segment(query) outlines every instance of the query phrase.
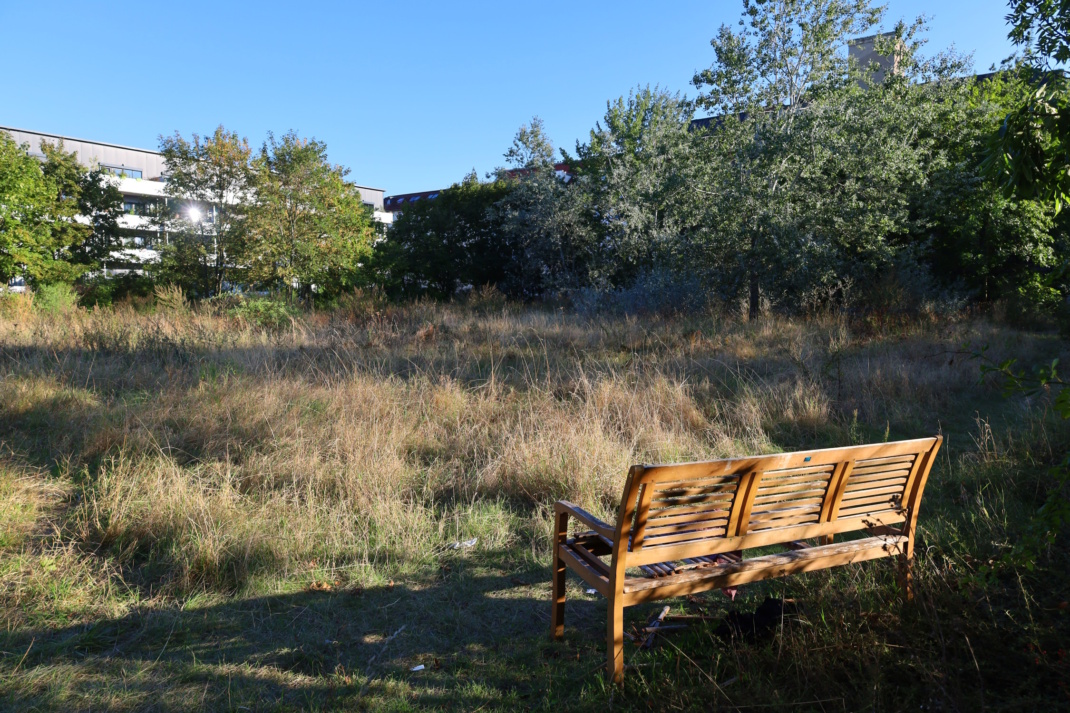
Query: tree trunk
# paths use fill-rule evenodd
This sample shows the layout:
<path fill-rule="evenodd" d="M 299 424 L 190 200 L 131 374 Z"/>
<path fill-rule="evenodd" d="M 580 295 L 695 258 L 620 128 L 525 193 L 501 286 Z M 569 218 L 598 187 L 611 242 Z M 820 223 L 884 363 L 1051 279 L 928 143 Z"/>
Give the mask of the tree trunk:
<path fill-rule="evenodd" d="M 759 318 L 760 304 L 759 275 L 758 268 L 758 263 L 756 251 L 757 243 L 757 236 L 753 234 L 751 242 L 750 271 L 749 278 L 749 311 L 748 315 L 749 321 L 755 321 Z"/>

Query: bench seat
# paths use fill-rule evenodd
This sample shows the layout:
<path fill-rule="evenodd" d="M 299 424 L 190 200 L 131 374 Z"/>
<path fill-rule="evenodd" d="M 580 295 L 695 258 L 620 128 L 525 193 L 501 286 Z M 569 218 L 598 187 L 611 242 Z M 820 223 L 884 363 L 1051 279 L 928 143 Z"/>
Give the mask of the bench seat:
<path fill-rule="evenodd" d="M 909 540 L 901 535 L 889 534 L 824 545 L 805 546 L 747 559 L 720 555 L 716 558 L 694 558 L 676 563 L 659 563 L 670 573 L 651 576 L 626 576 L 622 589 L 627 605 L 739 585 L 792 574 L 902 554 Z M 608 596 L 610 589 L 610 566 L 583 544 L 585 538 L 579 537 L 568 541 L 561 549 L 561 554 L 572 570 L 599 592 Z"/>

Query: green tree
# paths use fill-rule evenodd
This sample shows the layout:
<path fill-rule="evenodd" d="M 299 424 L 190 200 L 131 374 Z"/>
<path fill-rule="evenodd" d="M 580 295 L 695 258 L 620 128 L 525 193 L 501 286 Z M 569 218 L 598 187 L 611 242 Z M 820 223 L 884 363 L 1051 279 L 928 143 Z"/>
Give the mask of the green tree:
<path fill-rule="evenodd" d="M 707 190 L 742 217 L 717 231 L 718 252 L 735 254 L 746 274 L 750 318 L 758 317 L 762 282 L 770 283 L 780 257 L 790 254 L 801 237 L 795 201 L 801 177 L 814 169 L 798 140 L 805 138 L 806 124 L 817 116 L 814 104 L 851 88 L 860 78 L 840 52 L 850 38 L 867 33 L 879 20 L 881 11 L 866 0 L 744 0 L 740 31 L 723 25 L 711 42 L 716 57 L 711 67 L 696 74 L 692 83 L 703 91 L 697 102 L 721 118 L 709 133 Z"/>
<path fill-rule="evenodd" d="M 1048 202 L 1005 194 L 998 183 L 982 167 L 991 130 L 1028 89 L 1028 82 L 1017 71 L 1005 71 L 979 82 L 971 82 L 956 94 L 939 131 L 947 145 L 946 161 L 930 173 L 927 188 L 916 207 L 926 224 L 928 258 L 936 275 L 954 275 L 980 300 L 986 301 L 1009 297 L 1022 298 L 1029 303 L 1042 304 L 1057 299 L 1057 291 L 1044 284 L 1044 276 L 1056 263 L 1055 221 L 1054 206 Z"/>
<path fill-rule="evenodd" d="M 20 146 L 5 132 L 0 132 L 0 279 L 5 285 L 11 278 L 23 276 L 36 285 L 62 282 L 71 283 L 89 267 L 76 261 L 74 252 L 90 232 L 89 228 L 78 222 L 78 197 L 63 192 L 62 185 L 54 176 L 45 174 L 40 161 L 28 155 L 28 146 Z"/>
<path fill-rule="evenodd" d="M 1025 56 L 1015 69 L 1023 80 L 1019 99 L 1006 114 L 998 132 L 993 133 L 985 165 L 990 174 L 999 179 L 1006 193 L 1052 203 L 1057 213 L 1070 198 L 1070 83 L 1063 72 L 1052 68 L 1052 64 L 1070 62 L 1070 3 L 1054 0 L 1012 0 L 1007 20 L 1012 26 L 1009 36 L 1014 43 L 1025 50 Z"/>
<path fill-rule="evenodd" d="M 248 234 L 244 255 L 250 281 L 287 294 L 291 304 L 296 295 L 309 301 L 314 288 L 320 295 L 330 295 L 357 283 L 366 269 L 377 233 L 374 227 L 371 208 L 363 204 L 358 190 L 344 180 L 348 170 L 328 163 L 325 143 L 300 138 L 292 131 L 277 139 L 270 134 L 254 164 L 255 174 L 253 183 L 255 198 L 249 210 Z"/>
<path fill-rule="evenodd" d="M 536 115 L 530 123 L 521 126 L 517 133 L 511 146 L 504 155 L 508 164 L 514 169 L 528 169 L 553 167 L 555 150 L 552 142 L 546 134 L 544 122 Z"/>
<path fill-rule="evenodd" d="M 489 284 L 500 285 L 505 281 L 511 256 L 501 240 L 500 223 L 494 207 L 512 191 L 512 183 L 504 177 L 483 184 L 473 170 L 465 179 L 440 192 L 437 197 L 408 204 L 377 249 L 376 261 L 381 278 L 391 292 L 411 295 L 428 294 L 441 298 L 452 297 L 459 289 Z"/>
<path fill-rule="evenodd" d="M 58 143 L 41 142 L 41 150 L 45 157 L 42 167 L 43 173 L 54 184 L 59 202 L 73 201 L 82 220 L 66 222 L 57 228 L 66 234 L 58 239 L 69 246 L 73 262 L 94 270 L 110 257 L 113 250 L 121 246 L 119 220 L 123 210 L 123 196 L 109 174 L 98 167 L 88 169 L 80 163 L 76 152 L 66 152 L 61 139 Z"/>
<path fill-rule="evenodd" d="M 189 141 L 177 133 L 170 137 L 160 137 L 160 149 L 166 163 L 168 175 L 165 191 L 168 200 L 156 219 L 167 235 L 167 242 L 161 250 L 161 261 L 154 269 L 161 279 L 181 285 L 191 294 L 203 297 L 218 294 L 238 280 L 246 230 L 246 208 L 250 201 L 252 182 L 251 152 L 247 140 L 219 126 L 210 137 L 194 134 Z"/>
<path fill-rule="evenodd" d="M 567 194 L 587 193 L 587 200 L 580 202 L 587 215 L 587 225 L 590 236 L 581 244 L 592 253 L 584 261 L 589 265 L 588 282 L 602 288 L 628 286 L 639 274 L 674 262 L 689 224 L 688 201 L 695 198 L 695 143 L 689 129 L 694 107 L 678 95 L 647 86 L 607 104 L 605 115 L 591 132 L 587 143 L 577 143 L 575 160 L 569 159 L 575 168 L 575 178 L 567 190 Z"/>

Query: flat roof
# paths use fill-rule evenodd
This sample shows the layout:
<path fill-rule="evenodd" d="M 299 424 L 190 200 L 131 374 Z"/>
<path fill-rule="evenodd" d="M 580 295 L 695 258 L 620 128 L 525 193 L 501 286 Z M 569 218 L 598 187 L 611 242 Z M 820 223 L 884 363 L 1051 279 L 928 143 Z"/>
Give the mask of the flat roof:
<path fill-rule="evenodd" d="M 38 135 L 49 138 L 93 144 L 115 148 L 136 151 L 158 155 L 162 155 L 160 151 L 153 150 L 90 139 L 85 139 L 36 130 L 5 126 L 0 125 L 0 131 L 13 131 Z M 385 189 L 351 183 L 355 187 L 362 188 L 367 190 L 385 192 Z"/>
<path fill-rule="evenodd" d="M 94 144 L 116 148 L 154 154 L 161 155 L 159 151 L 123 145 L 91 139 L 86 139 L 40 131 L 31 129 L 25 129 L 14 127 L 0 126 L 0 130 L 9 131 L 16 131 L 24 133 L 35 134 L 50 138 Z"/>

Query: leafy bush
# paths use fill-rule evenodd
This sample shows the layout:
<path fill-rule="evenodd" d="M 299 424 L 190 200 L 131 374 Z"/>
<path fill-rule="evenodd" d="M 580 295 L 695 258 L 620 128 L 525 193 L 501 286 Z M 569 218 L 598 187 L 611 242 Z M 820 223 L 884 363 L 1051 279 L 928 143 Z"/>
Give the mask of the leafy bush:
<path fill-rule="evenodd" d="M 76 309 L 80 297 L 71 286 L 65 283 L 43 284 L 36 289 L 33 302 L 35 309 L 43 313 L 53 315 L 66 313 Z"/>
<path fill-rule="evenodd" d="M 120 302 L 134 300 L 144 300 L 153 295 L 154 281 L 148 276 L 135 273 L 129 273 L 118 276 L 112 277 L 98 276 L 85 281 L 78 287 L 81 294 L 80 303 L 83 307 L 106 307 Z"/>
<path fill-rule="evenodd" d="M 275 329 L 291 324 L 298 313 L 296 309 L 284 301 L 261 297 L 251 298 L 242 297 L 237 299 L 233 307 L 227 311 L 230 315 L 241 319 L 264 328 Z"/>
<path fill-rule="evenodd" d="M 573 306 L 581 313 L 588 314 L 607 312 L 618 314 L 658 314 L 691 313 L 704 309 L 710 303 L 710 294 L 702 279 L 697 274 L 683 274 L 669 269 L 655 269 L 641 273 L 630 287 L 613 290 L 601 290 L 594 288 L 584 288 L 572 293 Z"/>

